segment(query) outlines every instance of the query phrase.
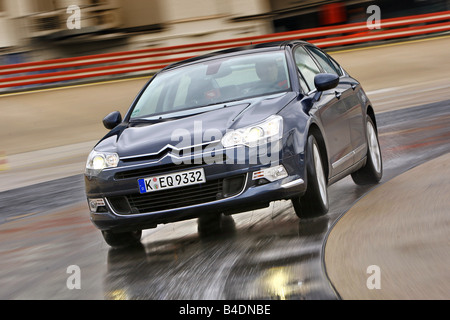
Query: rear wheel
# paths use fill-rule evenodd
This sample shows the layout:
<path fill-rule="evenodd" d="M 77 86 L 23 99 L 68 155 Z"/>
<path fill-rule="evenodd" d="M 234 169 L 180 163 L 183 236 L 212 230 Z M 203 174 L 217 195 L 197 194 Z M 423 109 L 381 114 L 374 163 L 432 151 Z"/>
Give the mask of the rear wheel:
<path fill-rule="evenodd" d="M 377 132 L 373 123 L 370 117 L 367 117 L 366 128 L 367 139 L 366 140 L 368 146 L 367 159 L 365 166 L 355 172 L 351 175 L 354 182 L 359 185 L 365 185 L 374 184 L 378 183 L 381 179 L 383 170 L 381 153 L 379 143 Z"/>
<path fill-rule="evenodd" d="M 308 139 L 306 151 L 307 184 L 307 192 L 301 197 L 297 197 L 292 199 L 293 206 L 296 213 L 299 218 L 311 218 L 321 216 L 327 213 L 329 206 L 327 184 L 327 180 L 320 151 L 319 146 L 314 136 L 310 135 Z"/>
<path fill-rule="evenodd" d="M 142 237 L 142 233 L 141 229 L 136 231 L 124 232 L 117 233 L 110 231 L 102 231 L 102 234 L 107 244 L 113 247 L 121 247 L 132 246 L 140 243 L 141 235 Z"/>

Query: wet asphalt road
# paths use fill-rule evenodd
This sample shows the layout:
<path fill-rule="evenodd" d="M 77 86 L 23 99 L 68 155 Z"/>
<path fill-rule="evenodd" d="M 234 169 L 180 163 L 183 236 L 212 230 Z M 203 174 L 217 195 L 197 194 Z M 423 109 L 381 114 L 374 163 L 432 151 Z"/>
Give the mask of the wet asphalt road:
<path fill-rule="evenodd" d="M 82 174 L 28 187 L 0 193 L 0 299 L 251 299 L 340 299 L 339 294 L 329 283 L 323 261 L 323 249 L 329 229 L 351 206 L 372 188 L 356 186 L 349 177 L 329 187 L 330 212 L 322 218 L 300 221 L 296 216 L 289 201 L 276 202 L 266 209 L 244 213 L 224 218 L 222 233 L 208 238 L 199 237 L 195 220 L 166 225 L 144 232 L 142 246 L 129 250 L 110 249 L 104 242 L 99 232 L 90 223 L 84 193 L 84 184 Z M 385 170 L 382 183 L 411 168 L 450 151 L 450 100 L 438 103 L 379 114 L 377 118 Z M 67 284 L 69 276 L 66 269 L 72 265 L 80 266 L 81 273 L 81 289 L 69 290 Z"/>

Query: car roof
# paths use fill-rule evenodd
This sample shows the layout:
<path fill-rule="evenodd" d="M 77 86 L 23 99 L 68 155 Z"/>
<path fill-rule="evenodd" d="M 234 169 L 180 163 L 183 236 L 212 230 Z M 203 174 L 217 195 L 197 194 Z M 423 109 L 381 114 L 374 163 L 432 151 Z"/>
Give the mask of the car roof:
<path fill-rule="evenodd" d="M 170 64 L 161 70 L 162 71 L 168 70 L 174 68 L 203 60 L 207 60 L 218 56 L 227 55 L 233 55 L 237 53 L 248 52 L 259 51 L 263 49 L 270 50 L 284 49 L 285 47 L 294 45 L 295 44 L 309 44 L 308 42 L 299 40 L 293 40 L 289 41 L 281 41 L 267 42 L 236 47 L 212 52 L 202 55 Z"/>

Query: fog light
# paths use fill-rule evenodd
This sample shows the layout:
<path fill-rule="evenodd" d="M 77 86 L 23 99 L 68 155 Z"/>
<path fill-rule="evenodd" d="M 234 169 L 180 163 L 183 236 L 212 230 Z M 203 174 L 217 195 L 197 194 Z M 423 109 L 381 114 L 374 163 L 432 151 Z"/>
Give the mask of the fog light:
<path fill-rule="evenodd" d="M 97 209 L 100 207 L 105 207 L 105 203 L 103 199 L 101 198 L 97 199 L 89 199 L 88 202 L 90 211 L 93 213 L 97 212 Z"/>
<path fill-rule="evenodd" d="M 270 181 L 271 182 L 284 178 L 288 176 L 288 174 L 286 170 L 283 165 L 278 165 L 280 166 L 277 166 L 261 170 L 253 172 L 253 180 L 256 180 L 264 178 Z"/>

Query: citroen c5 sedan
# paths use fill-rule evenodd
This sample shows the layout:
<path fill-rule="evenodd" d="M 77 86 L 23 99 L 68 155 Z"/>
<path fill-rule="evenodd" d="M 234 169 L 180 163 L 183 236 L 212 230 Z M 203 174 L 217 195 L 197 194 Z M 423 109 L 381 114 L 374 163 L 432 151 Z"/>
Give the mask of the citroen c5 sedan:
<path fill-rule="evenodd" d="M 117 111 L 105 117 L 102 124 L 111 131 L 98 142 L 88 157 L 85 174 L 86 193 L 92 222 L 102 233 L 106 242 L 112 246 L 124 246 L 140 241 L 142 230 L 177 221 L 198 218 L 200 232 L 215 232 L 220 225 L 221 216 L 262 208 L 277 200 L 291 200 L 296 214 L 301 218 L 310 218 L 326 214 L 329 207 L 327 187 L 350 174 L 356 184 L 375 184 L 382 178 L 382 159 L 378 139 L 374 109 L 359 82 L 353 78 L 329 55 L 314 45 L 301 41 L 289 41 L 254 45 L 216 52 L 179 62 L 166 67 L 152 77 L 140 92 L 124 117 Z"/>

